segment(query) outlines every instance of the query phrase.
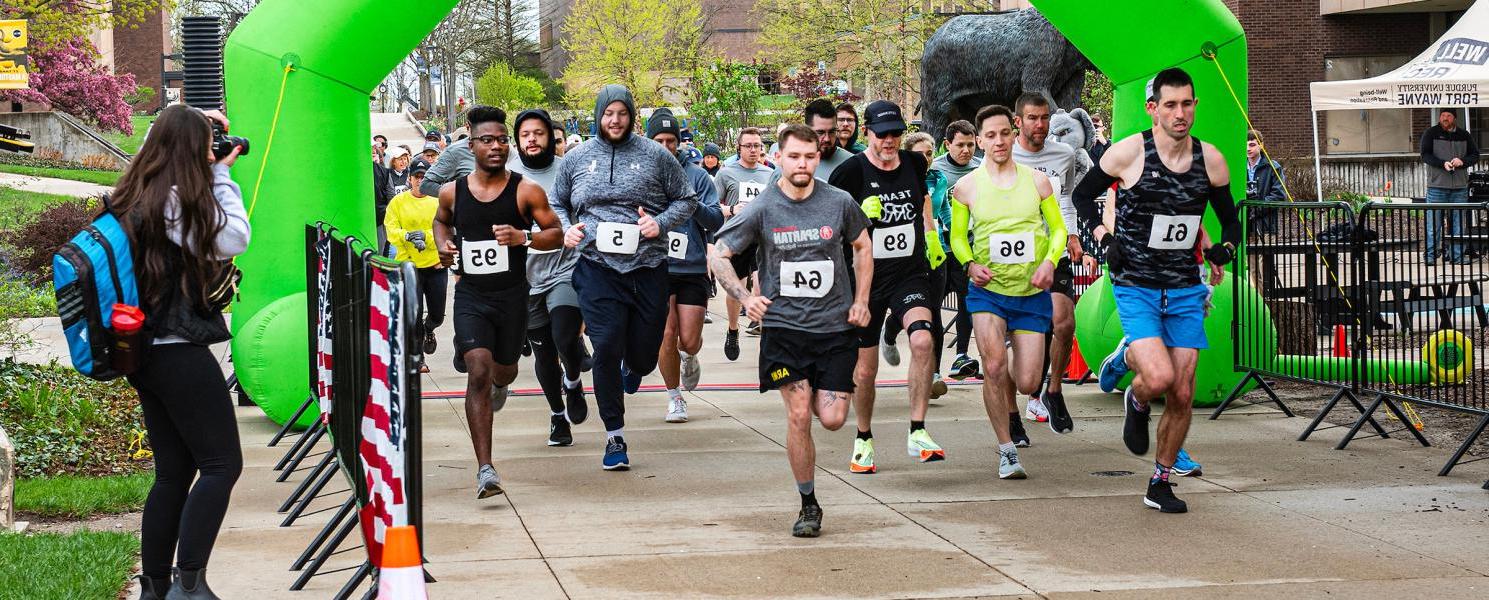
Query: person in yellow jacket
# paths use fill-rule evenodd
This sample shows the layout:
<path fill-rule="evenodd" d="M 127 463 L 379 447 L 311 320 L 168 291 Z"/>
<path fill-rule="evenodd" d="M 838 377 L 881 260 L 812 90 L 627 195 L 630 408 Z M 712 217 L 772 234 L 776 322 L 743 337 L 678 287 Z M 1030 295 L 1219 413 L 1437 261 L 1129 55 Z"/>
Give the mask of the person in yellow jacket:
<path fill-rule="evenodd" d="M 384 220 L 388 239 L 395 251 L 394 258 L 412 262 L 417 270 L 417 285 L 426 310 L 421 326 L 424 355 L 432 354 L 437 348 L 435 330 L 444 322 L 449 271 L 441 265 L 432 230 L 433 221 L 438 205 L 438 197 L 420 194 L 420 184 L 430 165 L 421 158 L 413 162 L 409 169 L 409 189 L 397 195 L 389 202 Z M 428 372 L 427 366 L 421 363 L 420 372 Z"/>
<path fill-rule="evenodd" d="M 999 477 L 1005 479 L 1022 479 L 1027 476 L 1009 432 L 1009 413 L 1015 385 L 1022 394 L 1032 393 L 1041 381 L 1046 333 L 1051 329 L 1052 301 L 1048 290 L 1053 282 L 1055 266 L 1064 255 L 1067 232 L 1050 180 L 1039 171 L 1012 162 L 1013 114 L 1008 108 L 996 105 L 983 108 L 975 117 L 979 143 L 985 154 L 983 165 L 960 179 L 953 189 L 952 218 L 950 242 L 955 257 L 966 266 L 970 284 L 964 301 L 973 318 L 975 336 L 986 373 L 983 386 L 984 405 L 999 443 Z M 1011 335 L 1013 352 L 1011 370 L 1005 344 L 1006 335 Z"/>

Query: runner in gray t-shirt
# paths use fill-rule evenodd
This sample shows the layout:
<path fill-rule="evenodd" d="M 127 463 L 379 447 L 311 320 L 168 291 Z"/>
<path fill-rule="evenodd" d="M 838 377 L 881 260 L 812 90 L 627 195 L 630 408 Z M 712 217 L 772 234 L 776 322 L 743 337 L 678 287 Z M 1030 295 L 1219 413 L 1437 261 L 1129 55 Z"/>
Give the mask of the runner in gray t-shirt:
<path fill-rule="evenodd" d="M 723 289 L 745 306 L 751 318 L 764 323 L 759 360 L 760 391 L 779 390 L 788 408 L 787 453 L 803 505 L 791 534 L 798 537 L 817 537 L 821 528 L 822 510 L 815 497 L 814 478 L 815 449 L 810 435 L 813 415 L 830 431 L 839 429 L 845 421 L 854 388 L 853 376 L 857 358 L 856 337 L 848 331 L 868 324 L 873 263 L 868 220 L 852 197 L 813 178 L 818 160 L 817 134 L 803 125 L 790 125 L 780 134 L 782 177 L 719 232 L 709 261 Z M 758 247 L 760 261 L 758 295 L 748 292 L 728 261 L 734 252 Z M 853 256 L 850 264 L 845 241 L 851 241 Z M 855 268 L 850 278 L 848 264 Z"/>
<path fill-rule="evenodd" d="M 771 183 L 773 170 L 760 162 L 763 149 L 763 135 L 761 130 L 753 128 L 743 128 L 737 136 L 736 143 L 738 161 L 724 166 L 714 179 L 723 215 L 727 221 L 735 217 Z M 741 307 L 732 296 L 726 296 L 727 328 L 723 351 L 729 361 L 737 360 L 740 350 L 738 339 L 739 331 L 738 323 Z M 752 251 L 737 253 L 731 261 L 734 273 L 741 278 L 748 278 L 755 271 L 756 253 Z M 749 330 L 752 335 L 758 335 L 758 324 L 752 323 Z"/>

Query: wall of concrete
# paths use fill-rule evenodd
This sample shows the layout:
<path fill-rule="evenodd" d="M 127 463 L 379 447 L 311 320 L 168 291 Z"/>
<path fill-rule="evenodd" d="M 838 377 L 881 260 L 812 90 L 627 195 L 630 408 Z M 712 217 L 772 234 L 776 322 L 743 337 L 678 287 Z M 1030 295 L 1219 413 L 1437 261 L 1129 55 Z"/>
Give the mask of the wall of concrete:
<path fill-rule="evenodd" d="M 115 168 L 122 169 L 127 165 L 128 157 L 118 148 L 72 118 L 52 112 L 24 112 L 20 113 L 0 113 L 0 123 L 31 131 L 31 139 L 38 151 L 49 150 L 60 152 L 62 160 L 81 163 L 89 156 L 102 156 L 114 163 Z"/>

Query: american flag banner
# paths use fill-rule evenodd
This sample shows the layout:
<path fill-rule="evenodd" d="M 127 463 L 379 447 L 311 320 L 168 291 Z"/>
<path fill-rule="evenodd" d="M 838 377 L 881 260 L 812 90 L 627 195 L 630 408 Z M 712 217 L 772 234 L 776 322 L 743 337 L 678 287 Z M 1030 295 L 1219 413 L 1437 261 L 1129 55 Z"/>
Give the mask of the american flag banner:
<path fill-rule="evenodd" d="M 406 377 L 406 327 L 404 281 L 401 271 L 389 272 L 373 267 L 371 279 L 368 338 L 370 386 L 360 424 L 358 453 L 365 478 L 366 503 L 360 508 L 360 520 L 368 553 L 374 567 L 380 567 L 385 533 L 389 527 L 409 525 L 409 505 L 406 487 L 406 425 L 404 417 L 404 402 L 409 399 Z"/>
<path fill-rule="evenodd" d="M 316 373 L 315 390 L 323 421 L 329 418 L 332 409 L 333 371 L 333 326 L 330 267 L 331 255 L 331 239 L 328 232 L 318 228 L 318 236 L 315 242 L 317 301 L 316 311 L 315 366 Z"/>

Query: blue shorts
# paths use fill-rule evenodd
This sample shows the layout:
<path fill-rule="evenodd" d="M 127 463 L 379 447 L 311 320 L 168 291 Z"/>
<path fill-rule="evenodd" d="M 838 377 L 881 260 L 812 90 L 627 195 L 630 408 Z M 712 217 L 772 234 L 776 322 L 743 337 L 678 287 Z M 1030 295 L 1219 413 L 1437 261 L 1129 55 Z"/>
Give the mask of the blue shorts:
<path fill-rule="evenodd" d="M 1038 333 L 1047 333 L 1051 330 L 1052 304 L 1050 293 L 1045 290 L 1030 296 L 1009 296 L 990 291 L 970 283 L 965 305 L 969 313 L 991 313 L 1003 319 L 1011 332 L 1024 331 Z"/>
<path fill-rule="evenodd" d="M 1118 285 L 1112 287 L 1122 328 L 1126 336 L 1131 340 L 1160 337 L 1166 347 L 1173 348 L 1207 349 L 1208 345 L 1204 327 L 1204 303 L 1210 291 L 1205 284 L 1199 284 L 1188 288 L 1168 289 L 1154 289 Z"/>

